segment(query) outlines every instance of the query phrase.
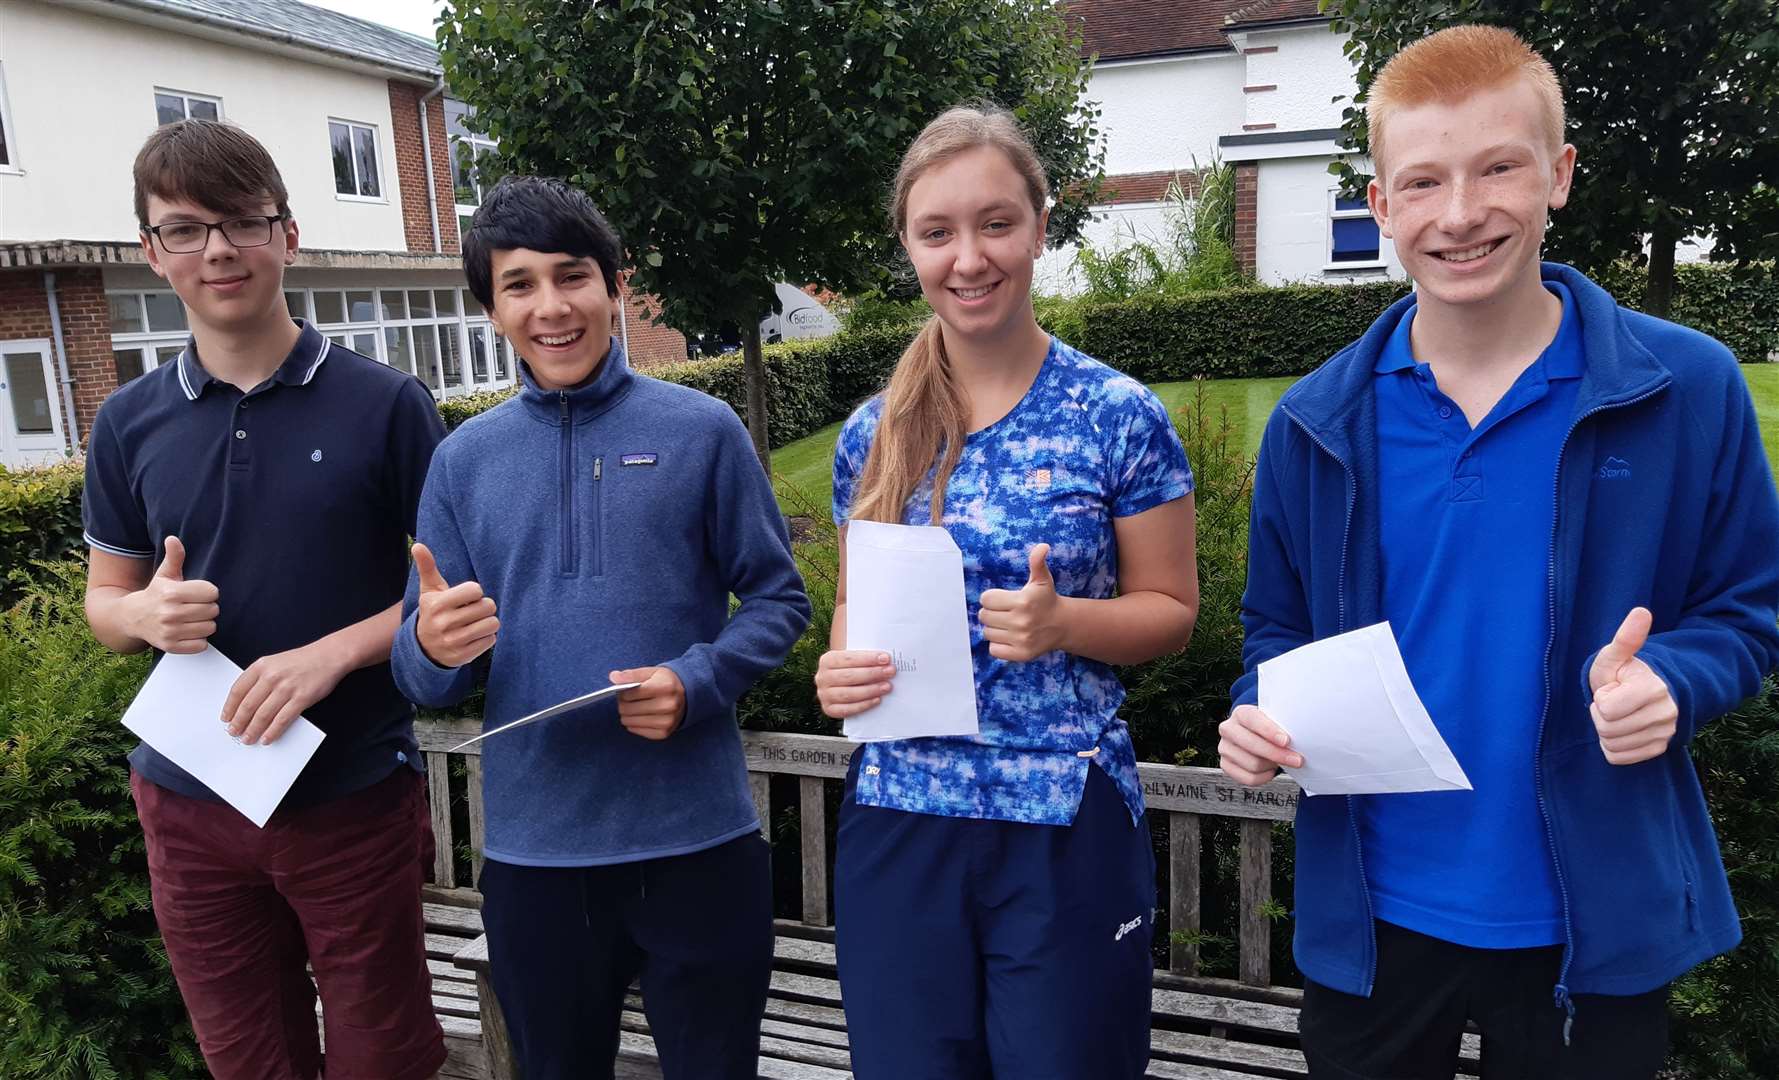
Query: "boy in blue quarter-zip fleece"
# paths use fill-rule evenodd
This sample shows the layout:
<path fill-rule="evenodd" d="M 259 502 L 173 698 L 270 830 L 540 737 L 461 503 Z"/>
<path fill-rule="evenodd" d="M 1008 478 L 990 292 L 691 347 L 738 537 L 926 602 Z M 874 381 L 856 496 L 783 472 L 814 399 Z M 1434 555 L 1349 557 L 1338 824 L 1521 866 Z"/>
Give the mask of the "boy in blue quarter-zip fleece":
<path fill-rule="evenodd" d="M 485 862 L 479 884 L 495 989 L 526 1079 L 612 1077 L 625 990 L 636 977 L 666 1078 L 754 1078 L 773 945 L 768 854 L 748 786 L 733 707 L 761 673 L 779 665 L 810 618 L 773 492 L 740 421 L 722 401 L 632 372 L 612 333 L 619 310 L 619 239 L 585 194 L 555 179 L 503 179 L 478 210 L 463 246 L 469 287 L 523 359 L 521 394 L 466 423 L 440 446 L 422 496 L 412 574 L 392 658 L 398 684 L 415 702 L 438 707 L 462 700 L 486 665 L 485 722 L 489 728 L 614 682 L 641 683 L 612 700 L 495 736 L 484 742 Z"/>
<path fill-rule="evenodd" d="M 1566 203 L 1577 151 L 1563 142 L 1562 98 L 1550 65 L 1505 29 L 1459 26 L 1409 46 L 1383 69 L 1369 92 L 1373 214 L 1417 286 L 1362 337 L 1288 391 L 1266 427 L 1254 489 L 1243 674 L 1219 746 L 1224 772 L 1253 785 L 1302 762 L 1285 732 L 1257 708 L 1257 665 L 1298 645 L 1388 619 L 1428 711 L 1474 784 L 1474 791 L 1303 798 L 1297 816 L 1295 960 L 1307 977 L 1300 1031 L 1313 1078 L 1450 1077 L 1467 1019 L 1483 1030 L 1483 1076 L 1652 1078 L 1667 1053 L 1667 984 L 1740 940 L 1739 923 L 1687 743 L 1698 729 L 1757 691 L 1779 655 L 1779 507 L 1746 385 L 1729 350 L 1702 334 L 1624 309 L 1582 273 L 1538 260 L 1548 214 Z"/>

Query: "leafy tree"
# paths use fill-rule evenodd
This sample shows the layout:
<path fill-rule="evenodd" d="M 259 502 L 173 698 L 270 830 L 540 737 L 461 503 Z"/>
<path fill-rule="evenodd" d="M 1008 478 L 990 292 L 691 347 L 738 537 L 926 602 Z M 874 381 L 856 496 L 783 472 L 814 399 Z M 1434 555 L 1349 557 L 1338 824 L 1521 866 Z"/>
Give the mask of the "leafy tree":
<path fill-rule="evenodd" d="M 1482 23 L 1512 28 L 1551 61 L 1565 90 L 1570 139 L 1578 148 L 1577 177 L 1568 205 L 1555 216 L 1548 243 L 1552 256 L 1598 273 L 1614 260 L 1628 258 L 1650 269 L 1644 309 L 1665 316 L 1670 310 L 1676 242 L 1688 236 L 1710 235 L 1714 242 L 1711 258 L 1771 273 L 1756 263 L 1779 254 L 1779 60 L 1779 0 L 1393 0 L 1321 0 L 1336 30 L 1351 34 L 1345 50 L 1357 67 L 1358 95 L 1343 124 L 1350 145 L 1365 147 L 1364 95 L 1384 63 L 1405 45 L 1436 30 L 1460 23 Z M 1358 174 L 1343 162 L 1334 168 L 1354 185 Z"/>
<path fill-rule="evenodd" d="M 896 161 L 923 125 L 948 106 L 983 97 L 1011 107 L 1031 133 L 1061 195 L 1050 219 L 1053 243 L 1078 236 L 1100 173 L 1096 106 L 1082 99 L 1089 71 L 1053 0 L 611 0 L 590 6 L 546 0 L 453 0 L 439 28 L 446 74 L 454 93 L 476 107 L 475 124 L 497 140 L 501 167 L 565 177 L 588 191 L 624 236 L 636 267 L 632 285 L 661 297 L 666 324 L 697 331 L 729 321 L 743 328 L 749 388 L 747 420 L 762 461 L 767 455 L 764 379 L 757 321 L 774 307 L 774 281 L 815 282 L 843 291 L 885 283 L 897 261 L 883 210 Z"/>

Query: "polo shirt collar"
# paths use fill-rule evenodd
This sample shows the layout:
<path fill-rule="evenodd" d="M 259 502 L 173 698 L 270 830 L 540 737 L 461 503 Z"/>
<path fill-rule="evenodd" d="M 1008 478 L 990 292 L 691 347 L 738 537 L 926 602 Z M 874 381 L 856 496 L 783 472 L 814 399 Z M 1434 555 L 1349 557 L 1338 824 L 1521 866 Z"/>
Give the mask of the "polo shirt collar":
<path fill-rule="evenodd" d="M 1563 304 L 1558 332 L 1535 363 L 1541 364 L 1546 379 L 1580 378 L 1585 370 L 1580 321 L 1575 298 L 1570 289 L 1562 282 L 1546 279 L 1542 284 Z M 1380 351 L 1372 371 L 1378 374 L 1388 374 L 1414 368 L 1416 364 L 1412 349 L 1411 332 L 1416 307 L 1412 305 L 1401 316 Z"/>
<path fill-rule="evenodd" d="M 271 376 L 271 380 L 289 386 L 306 385 L 313 379 L 330 352 L 332 345 L 313 325 L 298 318 L 299 337 L 288 355 Z M 201 365 L 193 336 L 189 338 L 177 361 L 179 384 L 187 400 L 196 401 L 209 384 L 220 382 Z"/>

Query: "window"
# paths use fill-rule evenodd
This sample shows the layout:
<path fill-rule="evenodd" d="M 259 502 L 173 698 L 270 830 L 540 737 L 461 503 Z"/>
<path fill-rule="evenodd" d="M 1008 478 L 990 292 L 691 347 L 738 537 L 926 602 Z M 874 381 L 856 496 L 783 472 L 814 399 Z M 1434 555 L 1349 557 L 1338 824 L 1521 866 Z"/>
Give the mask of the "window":
<path fill-rule="evenodd" d="M 176 358 L 183 349 L 187 339 L 187 318 L 184 306 L 174 293 L 164 290 L 132 291 L 107 293 L 113 346 L 113 360 L 118 386 Z"/>
<path fill-rule="evenodd" d="M 8 108 L 3 67 L 0 67 L 0 172 L 18 172 L 16 144 L 12 139 L 14 130 Z"/>
<path fill-rule="evenodd" d="M 187 119 L 219 120 L 221 116 L 221 102 L 219 98 L 156 87 L 154 94 L 154 99 L 157 117 L 157 124 L 161 125 Z"/>
<path fill-rule="evenodd" d="M 329 128 L 332 162 L 337 195 L 342 197 L 376 199 L 382 198 L 377 155 L 377 133 L 375 127 L 343 121 L 329 120 Z"/>
<path fill-rule="evenodd" d="M 420 378 L 440 398 L 511 385 L 515 368 L 509 346 L 493 332 L 491 322 L 465 289 L 416 287 L 399 289 L 286 289 L 285 300 L 294 317 L 310 317 L 322 334 L 334 342 Z"/>
<path fill-rule="evenodd" d="M 486 188 L 484 163 L 497 144 L 489 138 L 471 131 L 468 122 L 474 117 L 474 108 L 462 102 L 447 98 L 444 105 L 447 131 L 451 146 L 452 173 L 460 236 L 468 229 L 471 217 L 482 201 Z"/>
<path fill-rule="evenodd" d="M 1380 232 L 1364 198 L 1350 199 L 1336 191 L 1331 193 L 1329 263 L 1330 268 L 1364 265 L 1378 265 L 1381 261 Z"/>

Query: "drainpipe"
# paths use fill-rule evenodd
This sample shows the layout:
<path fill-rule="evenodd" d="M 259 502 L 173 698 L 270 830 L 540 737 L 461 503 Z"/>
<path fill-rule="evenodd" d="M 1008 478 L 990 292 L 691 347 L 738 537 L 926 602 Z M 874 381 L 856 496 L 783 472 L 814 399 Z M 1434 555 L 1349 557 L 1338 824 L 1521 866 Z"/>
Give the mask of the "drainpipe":
<path fill-rule="evenodd" d="M 442 253 L 442 243 L 431 148 L 428 101 L 443 92 L 446 84 L 442 74 L 433 88 L 418 100 L 418 116 L 422 137 L 427 197 L 434 253 Z"/>
<path fill-rule="evenodd" d="M 627 286 L 621 285 L 619 297 L 620 331 L 621 345 L 626 358 L 629 358 L 629 352 L 627 326 L 627 303 L 628 291 Z M 634 360 L 630 360 L 630 364 L 634 369 L 635 365 Z"/>
<path fill-rule="evenodd" d="M 60 314 L 54 272 L 46 270 L 43 274 L 57 362 L 57 373 L 68 423 L 67 431 L 70 454 L 78 448 L 80 440 L 77 417 L 72 389 L 74 380 L 70 376 L 67 360 L 67 353 Z"/>

